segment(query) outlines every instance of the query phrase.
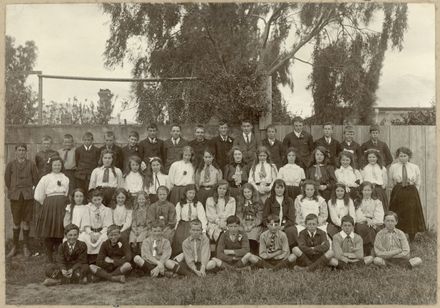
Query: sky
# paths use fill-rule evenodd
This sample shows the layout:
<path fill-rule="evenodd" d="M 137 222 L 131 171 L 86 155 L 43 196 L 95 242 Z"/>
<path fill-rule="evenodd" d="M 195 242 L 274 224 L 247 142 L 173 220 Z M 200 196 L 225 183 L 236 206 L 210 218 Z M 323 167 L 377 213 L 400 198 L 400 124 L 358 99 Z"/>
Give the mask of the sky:
<path fill-rule="evenodd" d="M 105 43 L 109 35 L 109 17 L 103 14 L 101 8 L 95 4 L 20 4 L 18 5 L 7 5 L 6 16 L 6 34 L 15 38 L 17 45 L 29 40 L 34 40 L 38 48 L 38 57 L 34 70 L 41 70 L 44 74 L 57 75 L 130 78 L 131 66 L 127 62 L 125 66 L 110 70 L 104 67 L 104 57 Z M 408 20 L 409 26 L 404 38 L 404 48 L 401 52 L 390 50 L 386 52 L 378 93 L 377 105 L 389 107 L 428 107 L 435 94 L 435 12 L 433 4 L 410 3 L 408 7 Z M 109 89 L 117 96 L 114 115 L 120 113 L 121 118 L 133 123 L 135 119 L 135 108 L 121 112 L 121 101 L 130 100 L 130 83 L 69 81 L 62 80 L 44 79 L 43 92 L 44 102 L 54 101 L 65 102 L 70 98 L 77 97 L 79 101 L 97 101 L 99 89 Z M 296 61 L 291 70 L 294 82 L 294 92 L 287 88 L 281 88 L 281 92 L 290 112 L 306 117 L 312 115 L 313 101 L 310 90 L 306 90 L 312 66 Z M 310 61 L 312 49 L 310 46 L 301 50 L 297 57 Z M 29 76 L 29 84 L 37 91 L 38 85 L 36 76 Z"/>

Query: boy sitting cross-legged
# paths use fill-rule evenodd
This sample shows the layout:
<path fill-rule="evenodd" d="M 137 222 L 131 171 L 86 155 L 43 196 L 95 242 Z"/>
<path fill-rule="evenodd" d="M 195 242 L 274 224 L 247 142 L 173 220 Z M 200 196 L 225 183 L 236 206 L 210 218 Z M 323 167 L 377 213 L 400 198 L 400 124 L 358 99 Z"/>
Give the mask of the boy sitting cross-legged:
<path fill-rule="evenodd" d="M 318 222 L 318 217 L 313 213 L 307 215 L 305 219 L 306 228 L 299 233 L 298 243 L 298 247 L 294 247 L 292 250 L 293 254 L 297 257 L 297 266 L 295 266 L 295 271 L 305 267 L 309 271 L 313 271 L 324 265 L 328 264 L 330 260 L 333 256 L 333 252 L 330 248 L 330 244 L 326 234 L 323 230 L 317 228 Z"/>
<path fill-rule="evenodd" d="M 133 260 L 136 265 L 145 273 L 149 273 L 151 277 L 157 277 L 165 275 L 166 269 L 175 269 L 175 262 L 171 261 L 170 259 L 172 251 L 170 241 L 166 238 L 165 238 L 163 233 L 164 225 L 163 221 L 154 221 L 152 224 L 151 235 L 143 240 L 141 248 L 141 256 L 136 255 Z"/>
<path fill-rule="evenodd" d="M 237 216 L 234 215 L 227 217 L 226 221 L 227 231 L 221 234 L 217 243 L 216 258 L 212 259 L 216 261 L 218 267 L 234 269 L 246 267 L 245 266 L 250 263 L 255 265 L 262 259 L 250 253 L 250 247 L 248 238 L 245 232 L 240 229 L 240 220 Z"/>
<path fill-rule="evenodd" d="M 288 241 L 286 234 L 279 229 L 281 228 L 279 218 L 277 215 L 271 214 L 267 218 L 267 222 L 268 230 L 262 233 L 260 237 L 259 255 L 265 262 L 266 267 L 268 267 L 274 270 L 278 270 L 287 267 L 291 264 L 296 260 L 296 256 L 294 254 L 290 254 L 290 251 Z"/>
<path fill-rule="evenodd" d="M 334 258 L 331 259 L 330 264 L 333 266 L 337 266 L 338 269 L 345 269 L 350 267 L 354 265 L 370 265 L 373 261 L 373 256 L 368 256 L 364 257 L 363 244 L 363 240 L 358 234 L 354 233 L 354 220 L 351 216 L 347 215 L 341 218 L 342 231 L 334 235 L 333 240 L 333 246 Z"/>

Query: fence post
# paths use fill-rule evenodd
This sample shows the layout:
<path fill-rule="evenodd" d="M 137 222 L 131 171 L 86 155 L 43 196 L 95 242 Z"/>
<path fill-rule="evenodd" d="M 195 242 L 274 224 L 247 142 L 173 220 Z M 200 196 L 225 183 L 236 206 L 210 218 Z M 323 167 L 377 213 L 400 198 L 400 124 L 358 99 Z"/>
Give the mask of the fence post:
<path fill-rule="evenodd" d="M 262 85 L 265 89 L 264 97 L 266 104 L 266 111 L 260 116 L 259 121 L 259 128 L 260 130 L 264 130 L 268 125 L 272 124 L 272 76 L 269 75 L 264 78 Z"/>
<path fill-rule="evenodd" d="M 43 125 L 43 78 L 41 74 L 38 74 L 38 123 L 39 125 Z"/>

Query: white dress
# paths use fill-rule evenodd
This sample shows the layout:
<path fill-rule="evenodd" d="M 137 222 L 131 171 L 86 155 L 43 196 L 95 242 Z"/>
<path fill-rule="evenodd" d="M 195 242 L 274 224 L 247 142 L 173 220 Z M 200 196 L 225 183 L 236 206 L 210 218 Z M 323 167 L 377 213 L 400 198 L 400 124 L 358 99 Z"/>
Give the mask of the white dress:
<path fill-rule="evenodd" d="M 90 220 L 90 226 L 85 227 L 85 231 L 80 234 L 79 240 L 84 241 L 87 245 L 87 254 L 98 254 L 101 246 L 104 241 L 107 240 L 107 229 L 113 222 L 112 213 L 111 209 L 101 204 L 99 208 L 92 204 L 87 204 Z M 99 236 L 98 240 L 94 243 L 92 243 L 91 238 L 91 233 L 99 232 Z M 100 231 L 93 231 L 98 229 L 102 229 Z"/>
<path fill-rule="evenodd" d="M 209 197 L 206 202 L 206 216 L 208 221 L 207 230 L 207 234 L 210 239 L 217 241 L 222 231 L 226 230 L 226 219 L 230 216 L 235 215 L 236 209 L 236 203 L 234 197 L 229 197 L 227 205 L 224 198 L 218 199 L 216 204 L 213 197 Z"/>

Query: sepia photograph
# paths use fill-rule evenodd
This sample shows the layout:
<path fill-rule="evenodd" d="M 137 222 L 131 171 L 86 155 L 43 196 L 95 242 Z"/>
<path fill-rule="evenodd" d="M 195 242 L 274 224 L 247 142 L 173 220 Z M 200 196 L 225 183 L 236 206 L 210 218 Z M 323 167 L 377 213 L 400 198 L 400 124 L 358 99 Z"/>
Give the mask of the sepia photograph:
<path fill-rule="evenodd" d="M 373 2 L 317 3 L 303 2 L 67 3 L 5 4 L 4 138 L 3 171 L 5 305 L 349 305 L 432 305 L 437 303 L 437 180 L 435 3 Z"/>

